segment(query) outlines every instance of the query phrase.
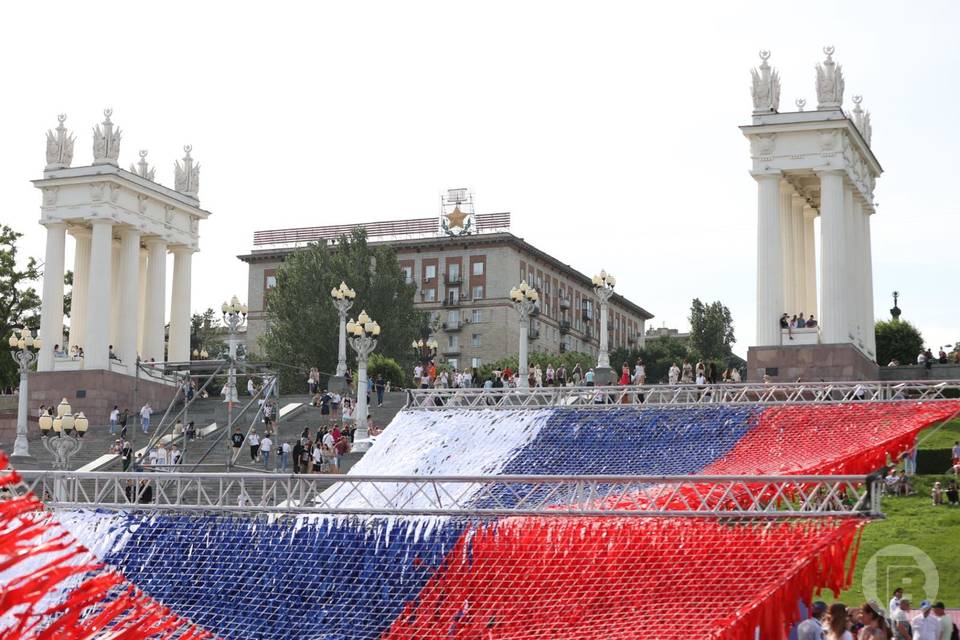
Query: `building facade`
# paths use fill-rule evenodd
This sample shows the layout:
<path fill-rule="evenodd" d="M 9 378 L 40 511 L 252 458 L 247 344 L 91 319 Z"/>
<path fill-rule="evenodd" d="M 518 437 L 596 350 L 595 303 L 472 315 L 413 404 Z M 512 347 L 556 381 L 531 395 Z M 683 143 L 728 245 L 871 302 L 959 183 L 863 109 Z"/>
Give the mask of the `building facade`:
<path fill-rule="evenodd" d="M 540 293 L 539 310 L 531 322 L 528 338 L 531 352 L 561 353 L 569 350 L 597 354 L 599 347 L 600 313 L 589 277 L 509 232 L 509 214 L 481 214 L 467 227 L 471 233 L 450 233 L 452 222 L 465 223 L 455 217 L 430 218 L 364 225 L 371 244 L 390 244 L 408 281 L 417 285 L 416 306 L 431 315 L 432 334 L 439 344 L 438 358 L 456 368 L 477 367 L 517 353 L 520 327 L 518 317 L 509 298 L 509 290 L 524 280 Z M 275 276 L 285 257 L 307 242 L 332 241 L 353 226 L 256 232 L 253 252 L 238 257 L 249 265 L 247 349 L 259 351 L 258 339 L 266 332 L 268 319 L 264 303 L 266 291 L 275 285 Z M 609 311 L 609 349 L 643 345 L 646 321 L 654 317 L 641 307 L 619 295 L 613 295 Z"/>

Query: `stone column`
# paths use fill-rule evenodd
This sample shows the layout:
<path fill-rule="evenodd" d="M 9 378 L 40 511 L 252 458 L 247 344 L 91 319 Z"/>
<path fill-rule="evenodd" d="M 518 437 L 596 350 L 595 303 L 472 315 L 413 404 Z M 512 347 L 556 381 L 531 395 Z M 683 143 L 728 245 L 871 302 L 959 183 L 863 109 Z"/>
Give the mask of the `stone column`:
<path fill-rule="evenodd" d="M 864 224 L 864 236 L 866 279 L 866 304 L 868 316 L 868 326 L 865 333 L 865 339 L 868 351 L 873 360 L 877 359 L 875 332 L 875 315 L 873 289 L 872 266 L 871 211 L 866 207 L 863 208 Z M 878 363 L 882 365 L 886 363 Z"/>
<path fill-rule="evenodd" d="M 144 333 L 142 359 L 147 360 L 153 359 L 158 362 L 165 361 L 164 346 L 165 307 L 166 244 L 163 239 L 156 237 L 150 237 L 145 242 L 148 252 L 148 263 L 144 320 Z"/>
<path fill-rule="evenodd" d="M 47 234 L 44 264 L 40 335 L 43 343 L 39 354 L 38 371 L 51 371 L 54 367 L 54 346 L 63 342 L 64 294 L 65 251 L 66 223 L 46 223 Z"/>
<path fill-rule="evenodd" d="M 168 360 L 174 362 L 190 361 L 191 293 L 191 281 L 192 249 L 185 246 L 178 246 L 171 249 L 174 256 L 172 291 L 169 335 Z"/>
<path fill-rule="evenodd" d="M 793 187 L 785 180 L 780 182 L 780 203 L 779 201 L 782 267 L 783 306 L 781 313 L 786 312 L 790 315 L 796 314 L 799 310 L 794 308 L 797 298 L 796 294 L 795 253 L 796 244 L 793 235 L 792 215 L 793 211 Z"/>
<path fill-rule="evenodd" d="M 115 347 L 118 357 L 128 366 L 128 371 L 132 374 L 138 351 L 140 285 L 140 231 L 134 228 L 126 227 L 120 230 L 120 270 L 118 276 L 120 282 L 119 301 L 119 337 Z"/>
<path fill-rule="evenodd" d="M 822 340 L 826 343 L 842 343 L 849 342 L 848 331 L 848 313 L 845 301 L 845 283 L 847 276 L 847 257 L 844 234 L 845 230 L 844 217 L 845 213 L 843 175 L 839 170 L 818 171 L 821 187 L 821 313 Z"/>
<path fill-rule="evenodd" d="M 817 214 L 816 210 L 809 206 L 804 206 L 802 215 L 804 256 L 804 310 L 808 315 L 813 314 L 818 319 L 816 258 L 815 237 L 815 221 Z"/>
<path fill-rule="evenodd" d="M 805 254 L 803 220 L 803 209 L 805 202 L 803 197 L 795 193 L 792 198 L 791 205 L 791 239 L 793 246 L 793 260 L 791 268 L 792 280 L 794 284 L 794 294 L 792 306 L 796 311 L 790 311 L 791 315 L 795 313 L 809 313 L 805 305 L 806 299 L 806 285 Z"/>
<path fill-rule="evenodd" d="M 847 337 L 849 342 L 856 344 L 858 338 L 860 319 L 860 306 L 858 298 L 860 292 L 858 267 L 859 263 L 859 236 L 856 230 L 853 192 L 850 186 L 844 183 L 844 202 L 843 237 L 846 242 L 846 264 L 844 282 L 843 300 L 847 308 Z"/>
<path fill-rule="evenodd" d="M 853 272 L 851 281 L 855 288 L 852 298 L 856 306 L 854 311 L 855 335 L 857 344 L 865 351 L 866 347 L 865 333 L 868 315 L 866 305 L 866 263 L 862 204 L 856 196 L 851 192 L 851 216 L 849 220 L 851 224 L 851 235 L 855 249 L 853 254 L 851 267 Z"/>
<path fill-rule="evenodd" d="M 75 248 L 73 282 L 71 298 L 70 346 L 84 346 L 86 334 L 85 326 L 86 322 L 87 291 L 90 263 L 91 239 L 90 230 L 85 228 L 78 228 L 70 231 L 75 239 Z"/>
<path fill-rule="evenodd" d="M 141 248 L 139 254 L 139 274 L 137 318 L 137 354 L 142 354 L 144 349 L 144 325 L 146 300 L 148 262 L 148 252 L 146 248 Z"/>
<path fill-rule="evenodd" d="M 108 353 L 110 318 L 110 300 L 113 241 L 112 237 L 113 225 L 112 221 L 107 219 L 94 219 L 92 223 L 91 245 L 86 310 L 86 327 L 84 369 L 107 369 L 109 365 Z"/>
<path fill-rule="evenodd" d="M 118 349 L 120 330 L 121 294 L 121 276 L 120 272 L 121 264 L 121 249 L 119 241 L 114 241 L 112 248 L 112 261 L 110 299 L 109 344 L 114 345 L 114 350 Z"/>
<path fill-rule="evenodd" d="M 757 346 L 779 345 L 781 341 L 779 323 L 779 318 L 784 308 L 783 287 L 783 264 L 781 246 L 782 242 L 780 219 L 780 173 L 753 174 L 758 183 L 758 233 L 757 258 Z"/>

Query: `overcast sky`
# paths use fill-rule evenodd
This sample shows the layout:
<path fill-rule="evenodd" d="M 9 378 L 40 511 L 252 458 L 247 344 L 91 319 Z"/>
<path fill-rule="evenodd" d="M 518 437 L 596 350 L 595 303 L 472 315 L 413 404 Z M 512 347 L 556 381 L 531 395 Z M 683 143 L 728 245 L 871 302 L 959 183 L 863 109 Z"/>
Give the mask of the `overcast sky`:
<path fill-rule="evenodd" d="M 748 2 L 658 3 L 562 2 L 163 3 L 23 2 L 5 4 L 0 36 L 4 80 L 0 114 L 5 130 L 0 162 L 1 221 L 25 233 L 23 252 L 40 257 L 45 241 L 39 218 L 40 194 L 28 181 L 43 176 L 46 131 L 63 111 L 77 137 L 74 166 L 92 162 L 91 129 L 108 105 L 124 133 L 119 160 L 125 168 L 146 148 L 161 183 L 173 186 L 173 163 L 188 142 L 201 166 L 200 200 L 213 215 L 201 225 L 201 251 L 194 259 L 192 307 L 197 311 L 247 289 L 247 266 L 234 257 L 249 250 L 256 229 L 400 219 L 438 214 L 440 193 L 448 187 L 470 187 L 480 212 L 512 211 L 513 232 L 589 275 L 604 268 L 616 275 L 621 292 L 656 315 L 653 324 L 684 328 L 691 298 L 724 301 L 736 321 L 737 352 L 744 355 L 755 334 L 756 186 L 749 174 L 749 148 L 737 127 L 750 122 L 749 71 L 765 47 L 783 80 L 781 110 L 791 110 L 797 96 L 815 106 L 814 68 L 825 44 L 833 44 L 846 78 L 845 108 L 858 93 L 873 116 L 873 148 L 885 170 L 875 190 L 879 213 L 872 219 L 876 317 L 888 317 L 891 290 L 900 290 L 904 317 L 918 325 L 931 347 L 960 339 L 958 289 L 960 102 L 960 4 L 948 2 L 806 2 L 801 3 Z"/>

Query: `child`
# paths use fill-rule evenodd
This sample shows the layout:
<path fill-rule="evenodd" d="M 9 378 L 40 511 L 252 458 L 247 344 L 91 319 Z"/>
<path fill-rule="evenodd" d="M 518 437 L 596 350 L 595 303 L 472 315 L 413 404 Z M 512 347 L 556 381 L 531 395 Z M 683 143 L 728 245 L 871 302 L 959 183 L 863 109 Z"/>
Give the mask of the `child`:
<path fill-rule="evenodd" d="M 933 486 L 931 494 L 932 496 L 932 502 L 934 506 L 943 504 L 943 494 L 940 481 L 936 481 Z"/>

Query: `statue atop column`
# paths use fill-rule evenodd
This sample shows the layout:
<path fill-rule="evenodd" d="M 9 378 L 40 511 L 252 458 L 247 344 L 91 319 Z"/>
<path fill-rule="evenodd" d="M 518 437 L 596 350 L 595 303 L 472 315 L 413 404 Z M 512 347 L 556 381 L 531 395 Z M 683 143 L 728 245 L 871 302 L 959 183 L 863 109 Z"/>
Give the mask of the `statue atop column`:
<path fill-rule="evenodd" d="M 175 190 L 184 194 L 196 198 L 198 194 L 199 182 L 199 174 L 200 164 L 194 166 L 194 161 L 190 154 L 192 150 L 192 145 L 184 145 L 185 154 L 182 166 L 179 161 L 175 161 Z"/>
<path fill-rule="evenodd" d="M 114 125 L 110 119 L 112 113 L 112 109 L 108 108 L 103 111 L 105 118 L 102 125 L 98 125 L 93 129 L 94 139 L 94 165 L 107 164 L 118 166 L 119 149 L 122 133 L 119 128 L 114 129 Z"/>
<path fill-rule="evenodd" d="M 844 84 L 842 68 L 833 61 L 832 56 L 835 50 L 833 46 L 822 48 L 827 57 L 823 63 L 816 66 L 817 78 L 816 86 L 818 101 L 818 110 L 835 109 L 842 107 Z"/>
<path fill-rule="evenodd" d="M 862 95 L 857 95 L 852 97 L 855 105 L 852 113 L 854 124 L 861 134 L 868 146 L 871 144 L 872 129 L 869 111 L 864 111 L 861 107 L 862 99 Z"/>
<path fill-rule="evenodd" d="M 755 114 L 776 113 L 779 107 L 780 89 L 780 81 L 778 73 L 769 66 L 767 61 L 770 56 L 769 50 L 762 50 L 758 53 L 762 61 L 760 66 L 751 70 L 752 80 L 751 90 Z"/>
<path fill-rule="evenodd" d="M 139 153 L 140 160 L 136 165 L 132 164 L 130 166 L 130 171 L 135 174 L 148 180 L 155 182 L 155 168 L 150 168 L 146 160 L 146 156 L 148 155 L 148 150 L 140 150 Z"/>
<path fill-rule="evenodd" d="M 72 162 L 73 148 L 75 137 L 67 132 L 64 126 L 66 118 L 66 114 L 58 114 L 58 125 L 56 129 L 47 131 L 46 162 L 46 170 L 69 168 Z"/>

